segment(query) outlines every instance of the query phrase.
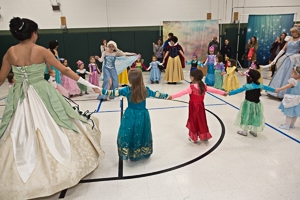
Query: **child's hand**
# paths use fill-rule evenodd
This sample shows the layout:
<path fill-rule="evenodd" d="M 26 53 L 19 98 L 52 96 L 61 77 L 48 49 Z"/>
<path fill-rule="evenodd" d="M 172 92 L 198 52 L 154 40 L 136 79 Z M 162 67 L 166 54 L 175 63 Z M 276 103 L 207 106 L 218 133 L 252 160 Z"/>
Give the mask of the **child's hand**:
<path fill-rule="evenodd" d="M 216 67 L 213 67 L 213 69 L 216 69 Z"/>
<path fill-rule="evenodd" d="M 95 58 L 96 59 L 98 60 L 99 58 L 100 57 L 96 55 Z"/>
<path fill-rule="evenodd" d="M 229 92 L 225 92 L 223 96 L 225 96 L 225 97 L 229 95 Z"/>
<path fill-rule="evenodd" d="M 222 72 L 221 75 L 222 77 L 225 73 L 226 75 L 226 72 Z"/>
<path fill-rule="evenodd" d="M 97 88 L 93 88 L 94 92 L 97 93 L 102 93 L 101 90 L 100 90 Z"/>
<path fill-rule="evenodd" d="M 172 96 L 170 94 L 167 99 L 168 100 L 172 100 Z"/>
<path fill-rule="evenodd" d="M 279 88 L 276 88 L 274 92 L 275 93 L 277 93 L 283 89 Z"/>

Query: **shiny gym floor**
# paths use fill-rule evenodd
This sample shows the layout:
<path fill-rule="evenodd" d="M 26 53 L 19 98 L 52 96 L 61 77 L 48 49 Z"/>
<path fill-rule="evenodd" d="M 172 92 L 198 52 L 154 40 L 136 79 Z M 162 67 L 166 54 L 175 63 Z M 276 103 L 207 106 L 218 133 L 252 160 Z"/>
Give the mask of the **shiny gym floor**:
<path fill-rule="evenodd" d="M 147 106 L 151 117 L 154 151 L 149 159 L 135 162 L 128 161 L 120 162 L 117 153 L 117 136 L 120 123 L 122 100 L 117 99 L 101 103 L 97 100 L 97 94 L 91 94 L 73 98 L 80 106 L 81 110 L 97 111 L 92 115 L 100 120 L 101 140 L 102 147 L 106 154 L 104 158 L 99 159 L 99 167 L 75 186 L 49 197 L 39 198 L 39 200 L 55 200 L 59 199 L 72 200 L 200 200 L 251 200 L 255 199 L 290 200 L 300 200 L 300 118 L 296 123 L 296 128 L 288 131 L 279 129 L 279 125 L 285 122 L 285 117 L 278 108 L 280 100 L 268 97 L 265 92 L 262 92 L 261 100 L 264 105 L 264 111 L 266 126 L 263 132 L 258 134 L 256 138 L 250 135 L 246 137 L 237 134 L 236 131 L 240 129 L 234 126 L 234 121 L 240 104 L 244 99 L 244 93 L 227 97 L 207 93 L 205 97 L 208 125 L 213 138 L 206 142 L 191 143 L 188 139 L 188 129 L 185 127 L 188 115 L 188 107 L 189 95 L 170 101 L 151 98 L 147 99 Z M 143 72 L 145 84 L 155 91 L 171 94 L 181 91 L 189 86 L 189 67 L 184 72 L 185 80 L 175 85 L 169 85 L 164 82 L 157 84 L 148 83 L 149 72 Z M 8 83 L 6 82 L 0 89 L 0 119 L 2 116 L 8 91 Z M 263 69 L 264 84 L 268 85 L 270 78 L 270 72 Z M 246 78 L 238 75 L 241 85 L 245 84 Z M 127 101 L 124 97 L 123 101 L 124 111 L 127 106 Z"/>

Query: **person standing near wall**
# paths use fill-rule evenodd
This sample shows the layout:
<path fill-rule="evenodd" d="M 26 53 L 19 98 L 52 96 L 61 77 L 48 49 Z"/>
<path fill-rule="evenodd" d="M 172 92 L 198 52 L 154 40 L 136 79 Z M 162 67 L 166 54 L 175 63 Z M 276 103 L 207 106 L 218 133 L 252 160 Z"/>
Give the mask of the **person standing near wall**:
<path fill-rule="evenodd" d="M 270 51 L 272 53 L 270 58 L 270 62 L 272 62 L 278 54 L 280 51 L 281 50 L 282 50 L 286 43 L 286 41 L 284 40 L 287 35 L 287 33 L 283 32 L 280 37 L 281 38 L 277 37 L 275 41 L 272 45 L 272 47 Z M 273 77 L 274 73 L 275 73 L 276 63 L 275 64 L 271 66 L 271 69 L 272 73 L 271 77 Z"/>
<path fill-rule="evenodd" d="M 250 67 L 252 62 L 255 62 L 257 60 L 257 56 L 258 44 L 257 39 L 254 35 L 253 37 L 252 35 L 251 40 L 249 38 L 247 45 L 246 44 L 246 49 L 248 52 L 248 58 L 247 56 L 248 62 L 248 67 Z"/>
<path fill-rule="evenodd" d="M 164 42 L 163 50 L 166 50 L 164 49 L 168 46 L 169 40 L 175 35 L 173 33 L 169 33 L 168 35 L 168 39 Z"/>
<path fill-rule="evenodd" d="M 107 40 L 105 39 L 104 38 L 100 47 L 101 54 L 105 51 L 107 50 Z"/>
<path fill-rule="evenodd" d="M 49 49 L 54 56 L 55 56 L 58 61 L 59 59 L 58 52 L 57 50 L 59 43 L 57 40 L 50 40 L 49 43 Z M 46 67 L 45 74 L 49 73 L 48 72 L 48 70 L 52 69 L 55 70 L 56 75 L 55 78 L 56 82 L 59 84 L 61 84 L 61 78 L 59 70 L 58 70 L 52 66 L 47 62 L 46 63 Z M 46 78 L 47 80 L 51 77 L 49 76 L 45 76 L 45 80 Z"/>
<path fill-rule="evenodd" d="M 163 47 L 162 43 L 163 44 L 161 39 L 159 38 L 157 42 L 157 44 L 154 44 L 153 42 L 153 51 L 156 56 L 158 61 L 162 63 L 163 59 Z"/>
<path fill-rule="evenodd" d="M 221 49 L 221 53 L 223 57 L 223 61 L 227 60 L 226 59 L 226 57 L 231 58 L 232 58 L 232 48 L 230 44 L 229 45 L 229 40 L 227 39 L 225 39 L 225 43 L 222 47 Z"/>
<path fill-rule="evenodd" d="M 219 53 L 220 49 L 220 45 L 218 41 L 217 40 L 217 36 L 214 36 L 213 39 L 209 44 L 207 49 L 207 53 L 209 56 L 210 52 L 209 54 L 209 49 L 212 45 L 214 48 L 214 54 L 217 55 Z"/>

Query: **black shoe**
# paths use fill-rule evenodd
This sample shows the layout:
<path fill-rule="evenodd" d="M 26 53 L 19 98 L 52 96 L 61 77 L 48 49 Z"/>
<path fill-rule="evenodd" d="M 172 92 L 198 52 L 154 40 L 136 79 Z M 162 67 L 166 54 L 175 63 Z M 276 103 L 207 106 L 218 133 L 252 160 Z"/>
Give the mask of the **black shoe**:
<path fill-rule="evenodd" d="M 156 81 L 157 84 L 159 84 L 159 81 Z"/>
<path fill-rule="evenodd" d="M 151 82 L 152 85 L 154 83 L 152 79 Z"/>

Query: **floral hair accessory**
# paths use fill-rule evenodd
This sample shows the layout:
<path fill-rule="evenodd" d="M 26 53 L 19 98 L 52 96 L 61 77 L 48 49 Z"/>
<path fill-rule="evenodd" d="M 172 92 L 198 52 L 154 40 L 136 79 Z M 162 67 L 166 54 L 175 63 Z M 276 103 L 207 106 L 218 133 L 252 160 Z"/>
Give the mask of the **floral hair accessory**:
<path fill-rule="evenodd" d="M 197 54 L 195 53 L 192 55 L 197 58 Z"/>
<path fill-rule="evenodd" d="M 253 61 L 250 68 L 254 69 L 258 68 L 257 67 Z"/>
<path fill-rule="evenodd" d="M 214 47 L 212 45 L 210 48 L 209 46 L 209 51 L 214 51 Z"/>
<path fill-rule="evenodd" d="M 78 60 L 77 63 L 78 67 L 79 66 L 84 63 L 80 60 Z"/>
<path fill-rule="evenodd" d="M 139 53 L 138 58 L 141 58 L 141 55 Z"/>

